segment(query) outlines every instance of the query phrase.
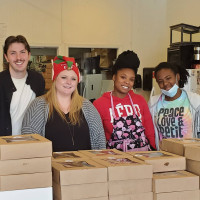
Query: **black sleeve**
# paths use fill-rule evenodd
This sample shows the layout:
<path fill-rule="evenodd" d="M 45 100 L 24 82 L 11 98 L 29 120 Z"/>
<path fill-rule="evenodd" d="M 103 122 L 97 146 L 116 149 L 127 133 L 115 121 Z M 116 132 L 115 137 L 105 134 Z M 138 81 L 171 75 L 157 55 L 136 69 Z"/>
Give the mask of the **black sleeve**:
<path fill-rule="evenodd" d="M 28 72 L 28 77 L 26 83 L 30 85 L 31 89 L 35 92 L 36 96 L 37 97 L 43 95 L 45 91 L 45 81 L 42 75 L 43 74 L 41 74 L 38 72 L 31 70 L 27 70 Z"/>
<path fill-rule="evenodd" d="M 44 94 L 45 90 L 45 81 L 42 75 L 40 74 L 39 73 L 40 77 L 41 80 L 39 81 L 41 82 L 40 85 L 40 92 L 38 93 L 41 93 L 37 96 L 40 96 Z"/>

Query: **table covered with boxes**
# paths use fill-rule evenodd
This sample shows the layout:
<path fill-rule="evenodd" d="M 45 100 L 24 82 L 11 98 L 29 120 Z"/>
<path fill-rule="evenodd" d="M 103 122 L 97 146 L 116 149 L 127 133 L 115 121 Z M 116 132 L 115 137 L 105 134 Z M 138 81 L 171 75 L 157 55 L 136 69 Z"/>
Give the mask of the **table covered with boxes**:
<path fill-rule="evenodd" d="M 176 200 L 200 200 L 199 184 L 200 174 L 200 140 L 196 139 L 167 139 L 163 140 L 163 147 L 162 151 L 128 152 L 124 153 L 115 149 L 91 150 L 72 151 L 64 152 L 52 152 L 52 143 L 48 140 L 41 136 L 36 134 L 0 137 L 0 199 L 7 200 L 19 199 L 22 200 L 28 199 L 55 200 L 167 200 L 171 199 Z"/>

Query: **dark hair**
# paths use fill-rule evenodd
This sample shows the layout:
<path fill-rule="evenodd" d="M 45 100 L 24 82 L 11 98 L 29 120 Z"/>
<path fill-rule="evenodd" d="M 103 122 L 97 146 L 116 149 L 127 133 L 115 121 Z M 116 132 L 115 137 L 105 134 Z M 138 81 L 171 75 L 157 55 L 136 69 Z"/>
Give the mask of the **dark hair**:
<path fill-rule="evenodd" d="M 127 51 L 122 52 L 118 57 L 114 65 L 113 66 L 112 71 L 113 75 L 118 73 L 117 72 L 117 71 L 124 68 L 128 68 L 132 69 L 135 73 L 136 75 L 140 64 L 140 61 L 136 53 L 132 52 L 134 51 L 127 50 Z"/>
<path fill-rule="evenodd" d="M 30 47 L 25 37 L 21 35 L 16 35 L 18 36 L 10 36 L 5 40 L 4 49 L 3 47 L 4 51 L 4 55 L 5 53 L 7 56 L 7 52 L 9 47 L 12 43 L 20 43 L 24 44 L 26 50 L 30 53 Z"/>
<path fill-rule="evenodd" d="M 155 79 L 159 70 L 160 71 L 162 69 L 168 69 L 172 70 L 175 75 L 178 74 L 180 75 L 179 86 L 180 88 L 184 87 L 184 86 L 188 81 L 189 74 L 187 70 L 185 68 L 180 66 L 181 65 L 174 64 L 167 62 L 161 62 L 160 65 L 159 63 L 157 67 L 156 65 L 155 72 Z"/>

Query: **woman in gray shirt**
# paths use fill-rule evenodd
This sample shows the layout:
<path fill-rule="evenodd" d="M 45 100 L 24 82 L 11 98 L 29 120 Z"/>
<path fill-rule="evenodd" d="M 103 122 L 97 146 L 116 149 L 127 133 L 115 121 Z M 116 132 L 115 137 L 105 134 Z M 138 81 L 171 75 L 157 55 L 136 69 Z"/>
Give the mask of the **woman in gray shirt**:
<path fill-rule="evenodd" d="M 51 140 L 53 144 L 53 151 L 68 151 L 88 149 L 105 149 L 106 147 L 105 134 L 99 114 L 91 102 L 78 95 L 77 86 L 80 80 L 80 75 L 78 67 L 76 65 L 74 58 L 71 58 L 63 56 L 56 56 L 53 61 L 53 83 L 51 89 L 44 95 L 35 99 L 27 110 L 25 114 L 22 126 L 22 134 L 37 133 Z"/>

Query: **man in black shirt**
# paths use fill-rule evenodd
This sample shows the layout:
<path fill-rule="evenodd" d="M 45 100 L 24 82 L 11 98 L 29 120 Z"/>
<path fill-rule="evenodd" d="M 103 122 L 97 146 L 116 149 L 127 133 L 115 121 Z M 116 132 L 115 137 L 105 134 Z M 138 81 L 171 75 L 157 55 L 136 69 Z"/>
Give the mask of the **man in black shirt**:
<path fill-rule="evenodd" d="M 4 71 L 0 72 L 0 136 L 17 135 L 21 134 L 21 126 L 24 114 L 25 111 L 30 104 L 33 99 L 38 96 L 44 94 L 45 87 L 45 83 L 42 75 L 37 72 L 33 71 L 27 70 L 27 66 L 31 55 L 30 51 L 30 47 L 25 37 L 21 35 L 16 36 L 10 36 L 5 40 L 4 49 L 4 55 L 9 65 L 8 69 Z"/>

